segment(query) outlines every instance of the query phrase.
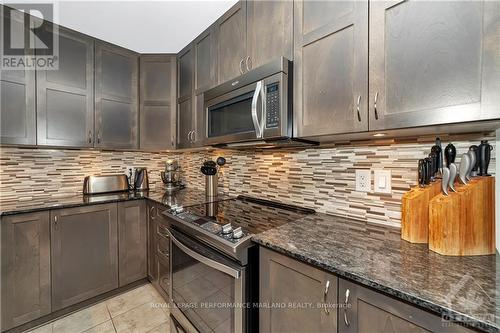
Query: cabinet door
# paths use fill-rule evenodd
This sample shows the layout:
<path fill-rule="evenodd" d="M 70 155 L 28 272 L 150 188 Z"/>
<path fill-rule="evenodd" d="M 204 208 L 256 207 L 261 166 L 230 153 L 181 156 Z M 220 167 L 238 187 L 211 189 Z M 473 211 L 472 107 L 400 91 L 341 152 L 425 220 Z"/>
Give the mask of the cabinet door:
<path fill-rule="evenodd" d="M 191 98 L 193 92 L 194 70 L 194 54 L 193 45 L 191 44 L 181 50 L 178 56 L 178 96 L 179 100 L 183 100 L 187 98 Z"/>
<path fill-rule="evenodd" d="M 147 226 L 146 203 L 142 200 L 137 201 L 122 202 L 118 203 L 118 241 L 119 247 L 118 251 L 119 271 L 119 285 L 120 287 L 147 277 Z"/>
<path fill-rule="evenodd" d="M 118 287 L 118 246 L 117 223 L 117 204 L 112 204 L 101 205 L 64 209 L 51 211 L 51 231 L 52 295 L 52 310 L 58 310 L 114 289 Z"/>
<path fill-rule="evenodd" d="M 294 92 L 294 134 L 299 137 L 305 137 L 366 131 L 368 127 L 367 102 L 368 68 L 368 0 L 360 1 L 295 1 L 295 10 L 294 27 L 295 31 Z"/>
<path fill-rule="evenodd" d="M 178 105 L 177 126 L 177 148 L 188 148 L 192 146 L 192 137 L 194 125 L 194 121 L 192 103 L 192 98 L 190 98 L 178 103 L 180 104 Z"/>
<path fill-rule="evenodd" d="M 335 306 L 337 302 L 337 277 L 267 249 L 260 247 L 260 295 L 259 302 L 267 304 L 303 304 L 305 307 L 261 307 L 259 314 L 259 326 L 260 332 L 267 333 L 295 332 L 299 333 L 308 332 L 337 332 L 337 311 Z"/>
<path fill-rule="evenodd" d="M 210 27 L 197 37 L 193 43 L 194 53 L 194 64 L 195 72 L 194 80 L 195 84 L 194 86 L 195 94 L 199 94 L 212 87 L 217 83 L 216 76 L 217 61 L 216 56 L 216 52 L 215 27 Z"/>
<path fill-rule="evenodd" d="M 380 2 L 371 2 L 370 13 L 370 40 L 369 44 L 370 92 L 369 106 L 370 130 L 379 130 L 451 123 L 496 118 L 500 117 L 499 105 L 500 75 L 494 59 L 498 59 L 498 43 L 500 24 L 500 6 L 499 2 L 481 1 L 438 1 L 402 1 Z"/>
<path fill-rule="evenodd" d="M 472 331 L 463 327 L 456 325 L 448 325 L 439 317 L 405 303 L 396 300 L 390 297 L 386 296 L 343 279 L 339 279 L 339 307 L 338 322 L 339 333 L 397 333 L 401 332 L 410 333 L 424 333 L 428 332 L 451 333 L 472 333 Z"/>
<path fill-rule="evenodd" d="M 5 144 L 23 144 L 32 145 L 36 144 L 36 122 L 35 99 L 35 72 L 33 69 L 13 70 L 9 69 L 0 71 L 0 143 Z M 10 34 L 11 27 L 19 31 L 24 31 L 29 18 L 20 12 L 5 6 L 1 6 L 3 16 L 6 21 L 11 16 L 11 24 L 7 24 L 5 35 Z M 25 55 L 29 55 L 29 51 L 26 48 Z"/>
<path fill-rule="evenodd" d="M 92 38 L 86 36 L 58 26 L 59 52 L 58 70 L 49 70 L 37 69 L 37 145 L 46 145 L 84 147 L 92 147 L 94 140 L 94 42 Z M 54 33 L 54 25 L 50 24 L 44 28 L 50 33 Z"/>
<path fill-rule="evenodd" d="M 29 322 L 51 312 L 50 244 L 49 223 L 49 212 L 42 212 L 38 213 L 25 214 L 1 217 L 1 301 L 2 305 L 1 312 L 1 331 Z"/>
<path fill-rule="evenodd" d="M 156 285 L 158 282 L 158 269 L 156 251 L 156 222 L 158 210 L 155 204 L 151 203 L 148 203 L 148 250 L 147 254 L 148 262 L 148 277 L 151 282 Z"/>
<path fill-rule="evenodd" d="M 112 45 L 100 42 L 96 42 L 96 98 L 95 102 L 96 118 L 96 146 L 104 148 L 138 148 L 138 55 L 131 51 Z"/>
<path fill-rule="evenodd" d="M 217 33 L 217 47 L 218 71 L 217 75 L 219 84 L 237 77 L 243 73 L 244 61 L 247 56 L 246 43 L 246 1 L 239 1 L 218 20 L 215 26 Z"/>
<path fill-rule="evenodd" d="M 171 149 L 175 148 L 175 120 L 176 98 L 176 59 L 175 55 L 141 55 L 140 60 L 140 149 Z"/>
<path fill-rule="evenodd" d="M 250 69 L 263 65 L 279 57 L 284 57 L 293 61 L 293 1 L 266 1 L 247 1 L 247 51 L 249 58 L 248 64 Z"/>

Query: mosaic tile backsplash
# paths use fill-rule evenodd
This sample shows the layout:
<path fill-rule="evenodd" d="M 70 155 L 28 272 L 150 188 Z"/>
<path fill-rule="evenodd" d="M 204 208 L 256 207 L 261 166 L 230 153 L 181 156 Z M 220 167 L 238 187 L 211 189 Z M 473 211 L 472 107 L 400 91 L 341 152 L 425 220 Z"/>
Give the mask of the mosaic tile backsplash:
<path fill-rule="evenodd" d="M 410 187 L 416 184 L 417 160 L 427 156 L 433 143 L 430 137 L 410 140 L 391 140 L 354 143 L 327 147 L 290 150 L 253 150 L 239 151 L 221 150 L 190 152 L 157 153 L 84 150 L 31 149 L 2 147 L 0 154 L 0 201 L 25 200 L 49 196 L 66 196 L 81 193 L 83 177 L 92 174 L 126 173 L 127 166 L 148 167 L 151 188 L 162 187 L 160 173 L 164 168 L 164 162 L 170 158 L 178 159 L 183 171 L 183 178 L 188 187 L 204 189 L 204 176 L 198 171 L 204 160 L 221 156 L 226 157 L 227 163 L 220 171 L 219 189 L 235 194 L 245 194 L 313 208 L 320 212 L 352 218 L 385 225 L 400 226 L 401 212 L 401 197 Z M 392 171 L 392 194 L 361 193 L 355 191 L 355 169 L 384 169 Z M 444 147 L 450 140 L 457 147 L 457 163 L 461 154 L 467 151 L 470 144 L 479 144 L 480 139 L 487 139 L 495 146 L 495 136 L 468 135 L 462 136 L 442 137 Z M 494 174 L 495 162 L 494 153 L 489 170 Z"/>

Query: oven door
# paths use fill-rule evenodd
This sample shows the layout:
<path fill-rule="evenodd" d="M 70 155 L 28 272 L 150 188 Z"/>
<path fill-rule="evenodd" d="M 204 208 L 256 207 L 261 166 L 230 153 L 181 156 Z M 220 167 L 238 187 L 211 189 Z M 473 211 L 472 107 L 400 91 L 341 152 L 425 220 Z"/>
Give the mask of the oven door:
<path fill-rule="evenodd" d="M 205 142 L 209 145 L 277 138 L 291 135 L 291 126 L 289 126 L 288 98 L 289 94 L 288 89 L 287 75 L 283 73 L 279 73 L 229 92 L 205 102 L 205 117 L 206 121 Z"/>
<path fill-rule="evenodd" d="M 208 247 L 173 229 L 169 229 L 171 242 L 171 298 L 174 305 L 172 313 L 178 322 L 186 332 L 243 332 L 244 323 L 246 315 L 242 305 L 245 300 L 245 268 Z"/>

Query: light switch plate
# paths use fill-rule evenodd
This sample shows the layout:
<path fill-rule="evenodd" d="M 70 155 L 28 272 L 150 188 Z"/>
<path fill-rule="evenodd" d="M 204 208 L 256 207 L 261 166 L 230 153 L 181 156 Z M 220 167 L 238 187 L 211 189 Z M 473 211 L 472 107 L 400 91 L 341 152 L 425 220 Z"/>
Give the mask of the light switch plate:
<path fill-rule="evenodd" d="M 370 192 L 371 190 L 371 170 L 361 169 L 359 170 L 355 170 L 356 182 L 356 191 L 361 192 Z"/>
<path fill-rule="evenodd" d="M 391 170 L 374 170 L 374 192 L 376 193 L 391 194 L 392 192 L 392 177 Z"/>

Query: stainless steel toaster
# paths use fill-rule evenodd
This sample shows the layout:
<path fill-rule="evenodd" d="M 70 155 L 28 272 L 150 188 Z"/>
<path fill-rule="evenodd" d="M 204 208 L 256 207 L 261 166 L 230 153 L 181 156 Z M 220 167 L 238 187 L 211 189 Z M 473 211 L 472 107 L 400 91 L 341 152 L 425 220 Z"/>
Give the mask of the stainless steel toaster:
<path fill-rule="evenodd" d="M 91 176 L 87 176 L 84 178 L 83 189 L 83 194 L 93 194 L 114 192 L 129 191 L 129 185 L 127 176 L 124 174 L 116 174 L 114 175 Z"/>

